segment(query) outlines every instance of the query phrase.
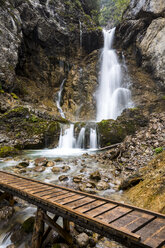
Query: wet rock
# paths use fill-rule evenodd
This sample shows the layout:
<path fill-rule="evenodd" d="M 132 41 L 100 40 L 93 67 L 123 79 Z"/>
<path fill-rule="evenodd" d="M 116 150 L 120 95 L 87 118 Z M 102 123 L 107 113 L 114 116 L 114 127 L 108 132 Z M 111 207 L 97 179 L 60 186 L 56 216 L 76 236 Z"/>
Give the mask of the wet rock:
<path fill-rule="evenodd" d="M 110 188 L 110 186 L 107 182 L 101 181 L 100 182 L 96 184 L 96 188 L 99 190 L 106 190 Z"/>
<path fill-rule="evenodd" d="M 54 161 L 57 162 L 63 162 L 63 159 L 61 158 L 55 158 Z"/>
<path fill-rule="evenodd" d="M 136 185 L 141 181 L 144 179 L 139 175 L 135 175 L 137 174 L 134 175 L 129 177 L 122 181 L 119 187 L 120 190 L 125 190 L 132 187 Z"/>
<path fill-rule="evenodd" d="M 92 184 L 86 183 L 88 184 L 83 183 L 85 184 L 81 184 L 79 187 L 80 191 L 91 194 L 96 194 L 96 190 L 93 188 Z"/>
<path fill-rule="evenodd" d="M 70 170 L 70 167 L 68 166 L 63 166 L 62 169 L 63 172 L 66 172 Z"/>
<path fill-rule="evenodd" d="M 17 246 L 13 244 L 12 244 L 8 246 L 6 247 L 8 248 L 16 248 Z"/>
<path fill-rule="evenodd" d="M 5 206 L 1 208 L 0 211 L 0 221 L 3 220 L 9 219 L 13 214 L 14 213 L 14 209 L 11 207 L 9 206 Z"/>
<path fill-rule="evenodd" d="M 23 161 L 19 163 L 16 167 L 28 167 L 29 165 L 29 161 Z"/>
<path fill-rule="evenodd" d="M 23 238 L 25 234 L 23 230 L 21 225 L 19 224 L 18 224 L 13 228 L 15 229 L 12 234 L 11 237 L 11 241 L 15 244 L 22 241 L 22 237 Z"/>
<path fill-rule="evenodd" d="M 61 172 L 61 168 L 57 167 L 53 167 L 52 170 L 52 172 L 56 174 Z"/>
<path fill-rule="evenodd" d="M 89 242 L 89 238 L 87 234 L 86 233 L 82 233 L 78 235 L 77 234 L 76 241 L 76 242 L 80 248 L 84 248 L 87 247 L 87 246 Z"/>
<path fill-rule="evenodd" d="M 63 175 L 59 177 L 59 180 L 62 181 L 67 181 L 68 180 L 68 176 L 64 175 Z"/>
<path fill-rule="evenodd" d="M 38 166 L 46 166 L 47 162 L 48 162 L 46 158 L 44 157 L 39 158 L 35 159 L 35 165 Z"/>
<path fill-rule="evenodd" d="M 82 181 L 82 176 L 74 176 L 73 179 L 74 182 L 77 183 L 81 183 Z"/>
<path fill-rule="evenodd" d="M 99 171 L 96 171 L 90 174 L 90 178 L 97 181 L 101 180 L 101 176 Z"/>
<path fill-rule="evenodd" d="M 47 161 L 49 162 L 45 165 L 48 167 L 52 167 L 56 164 L 52 161 Z"/>
<path fill-rule="evenodd" d="M 38 172 L 42 172 L 45 171 L 45 167 L 43 166 L 38 166 L 34 168 L 34 171 Z"/>
<path fill-rule="evenodd" d="M 33 231 L 33 230 L 35 219 L 34 217 L 31 217 L 29 218 L 23 222 L 22 226 L 23 230 L 27 233 L 32 233 Z"/>

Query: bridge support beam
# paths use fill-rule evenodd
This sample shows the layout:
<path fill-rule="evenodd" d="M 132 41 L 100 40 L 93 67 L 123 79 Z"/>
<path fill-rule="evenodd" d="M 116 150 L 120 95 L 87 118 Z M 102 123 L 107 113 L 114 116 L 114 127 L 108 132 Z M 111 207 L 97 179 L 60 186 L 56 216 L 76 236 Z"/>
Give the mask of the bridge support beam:
<path fill-rule="evenodd" d="M 35 248 L 41 248 L 42 244 L 42 239 L 44 232 L 44 211 L 43 213 L 42 209 L 38 208 L 37 211 L 35 220 L 33 233 L 32 240 L 32 246 L 30 247 Z"/>

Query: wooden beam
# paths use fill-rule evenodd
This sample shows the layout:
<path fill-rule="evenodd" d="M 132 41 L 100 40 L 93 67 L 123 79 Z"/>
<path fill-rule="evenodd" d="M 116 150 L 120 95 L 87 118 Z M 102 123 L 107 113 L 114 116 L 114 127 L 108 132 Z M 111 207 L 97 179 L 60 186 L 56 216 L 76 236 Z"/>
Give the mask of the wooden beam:
<path fill-rule="evenodd" d="M 42 244 L 42 238 L 44 231 L 44 220 L 43 222 L 44 216 L 44 211 L 43 213 L 42 209 L 38 208 L 36 214 L 35 222 L 34 227 L 32 239 L 32 244 L 31 248 L 41 248 Z"/>
<path fill-rule="evenodd" d="M 48 227 L 44 234 L 42 238 L 42 245 L 44 241 L 45 241 L 49 234 L 52 229 L 52 227 L 48 226 Z M 55 215 L 53 219 L 53 221 L 55 224 L 58 219 L 60 217 L 57 215 Z"/>
<path fill-rule="evenodd" d="M 44 214 L 44 220 L 46 223 L 47 224 L 59 234 L 59 235 L 65 239 L 67 243 L 71 245 L 72 243 L 73 245 L 73 240 L 70 234 L 60 226 L 56 223 L 46 214 Z"/>
<path fill-rule="evenodd" d="M 65 218 L 63 218 L 63 229 L 67 232 L 69 233 L 70 231 L 70 224 L 69 220 L 68 220 Z"/>

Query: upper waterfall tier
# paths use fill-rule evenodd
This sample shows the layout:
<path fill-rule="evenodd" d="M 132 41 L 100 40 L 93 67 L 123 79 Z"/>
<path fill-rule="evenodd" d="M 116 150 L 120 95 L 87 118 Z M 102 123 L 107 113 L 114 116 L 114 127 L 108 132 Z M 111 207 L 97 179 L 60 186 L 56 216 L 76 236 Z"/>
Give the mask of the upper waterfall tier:
<path fill-rule="evenodd" d="M 116 52 L 112 49 L 113 41 L 115 33 L 115 28 L 112 29 L 108 31 L 104 30 L 103 29 L 104 39 L 104 47 L 101 56 L 101 73 L 100 75 L 99 86 L 97 94 L 97 114 L 96 118 L 98 122 L 104 119 L 115 119 L 121 114 L 123 110 L 131 106 L 131 93 L 128 87 L 129 87 L 128 84 L 124 85 L 123 81 L 122 68 L 118 60 Z"/>

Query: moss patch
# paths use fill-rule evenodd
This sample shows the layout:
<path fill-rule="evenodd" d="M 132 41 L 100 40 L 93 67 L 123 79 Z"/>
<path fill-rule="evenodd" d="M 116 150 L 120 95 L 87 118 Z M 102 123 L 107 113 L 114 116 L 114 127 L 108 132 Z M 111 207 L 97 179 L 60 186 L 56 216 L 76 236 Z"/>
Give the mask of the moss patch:
<path fill-rule="evenodd" d="M 0 157 L 4 158 L 5 157 L 17 155 L 21 152 L 19 150 L 13 147 L 7 146 L 2 146 L 4 147 L 0 147 Z"/>

